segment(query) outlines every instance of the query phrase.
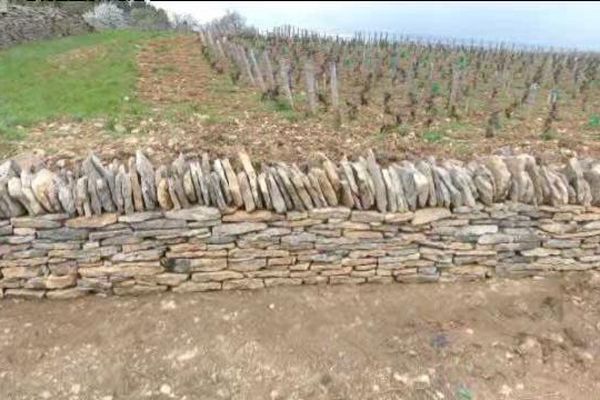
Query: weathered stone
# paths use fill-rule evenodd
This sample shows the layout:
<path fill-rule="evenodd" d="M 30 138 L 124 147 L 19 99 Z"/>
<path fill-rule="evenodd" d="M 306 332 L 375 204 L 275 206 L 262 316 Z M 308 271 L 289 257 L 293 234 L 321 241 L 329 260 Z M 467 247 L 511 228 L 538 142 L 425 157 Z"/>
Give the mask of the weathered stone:
<path fill-rule="evenodd" d="M 326 173 L 322 170 L 317 168 L 312 168 L 311 172 L 314 176 L 323 195 L 328 205 L 333 207 L 338 205 L 338 200 L 336 192 L 334 188 L 331 183 L 327 177 Z"/>
<path fill-rule="evenodd" d="M 69 275 L 64 275 L 60 276 L 50 275 L 45 278 L 45 288 L 50 289 L 64 289 L 70 287 L 75 286 L 77 281 L 77 274 L 71 274 Z"/>
<path fill-rule="evenodd" d="M 362 160 L 351 164 L 356 174 L 360 203 L 363 209 L 370 209 L 374 205 L 375 201 L 374 189 L 374 185 L 370 176 L 367 170 L 366 164 L 366 160 Z"/>
<path fill-rule="evenodd" d="M 174 272 L 180 273 L 199 272 L 212 272 L 222 270 L 227 268 L 227 258 L 200 258 L 198 259 L 166 259 L 165 264 Z"/>
<path fill-rule="evenodd" d="M 82 297 L 89 294 L 89 290 L 81 288 L 68 288 L 70 289 L 53 290 L 46 292 L 46 298 L 54 300 L 68 300 L 77 298 Z"/>
<path fill-rule="evenodd" d="M 199 221 L 201 222 L 206 221 L 217 220 L 221 218 L 221 214 L 217 208 L 209 207 L 200 206 L 191 208 L 179 210 L 168 211 L 164 213 L 165 218 L 170 219 L 177 219 L 191 221 Z"/>
<path fill-rule="evenodd" d="M 61 212 L 62 210 L 58 202 L 58 192 L 54 184 L 55 174 L 44 168 L 37 172 L 33 177 L 31 181 L 31 188 L 37 200 L 47 212 Z"/>
<path fill-rule="evenodd" d="M 240 207 L 244 204 L 240 190 L 239 183 L 236 175 L 230 163 L 229 159 L 226 158 L 220 161 L 227 180 L 228 186 L 231 193 L 233 203 L 236 207 Z"/>
<path fill-rule="evenodd" d="M 278 213 L 284 213 L 288 209 L 287 204 L 279 188 L 275 176 L 271 172 L 267 172 L 266 175 L 267 183 L 269 194 L 274 210 Z"/>
<path fill-rule="evenodd" d="M 228 223 L 213 227 L 213 235 L 221 236 L 234 235 L 239 235 L 251 232 L 259 231 L 267 228 L 267 225 L 265 223 L 251 222 L 242 222 L 240 223 Z"/>
<path fill-rule="evenodd" d="M 350 220 L 356 222 L 372 223 L 376 223 L 383 222 L 386 216 L 385 214 L 379 212 L 371 211 L 352 211 Z"/>
<path fill-rule="evenodd" d="M 421 173 L 413 164 L 407 161 L 403 161 L 400 165 L 393 165 L 393 167 L 400 180 L 407 206 L 411 210 L 415 210 L 420 201 L 419 200 L 421 197 L 426 198 L 429 193 L 429 183 L 426 176 Z M 426 203 L 425 201 L 421 201 L 421 203 Z M 448 204 L 444 204 L 443 205 L 448 206 Z"/>
<path fill-rule="evenodd" d="M 276 169 L 276 173 L 279 175 L 280 181 L 283 185 L 282 189 L 281 187 L 282 192 L 285 191 L 291 200 L 293 209 L 299 211 L 304 211 L 306 208 L 301 199 L 299 194 L 290 177 L 291 173 L 285 164 L 279 163 Z"/>
<path fill-rule="evenodd" d="M 459 229 L 456 233 L 456 237 L 465 237 L 480 236 L 488 234 L 494 234 L 498 232 L 498 225 L 471 225 L 469 226 L 465 226 Z"/>
<path fill-rule="evenodd" d="M 380 232 L 370 231 L 348 230 L 344 230 L 343 235 L 345 237 L 351 239 L 370 239 L 368 240 L 375 239 L 383 239 L 383 234 Z"/>
<path fill-rule="evenodd" d="M 132 194 L 133 204 L 135 211 L 140 212 L 144 211 L 144 207 L 143 198 L 139 177 L 136 166 L 135 159 L 136 158 L 132 157 L 128 160 L 128 177 L 129 177 Z"/>
<path fill-rule="evenodd" d="M 344 220 L 350 218 L 351 211 L 349 208 L 341 207 L 328 207 L 326 208 L 317 208 L 309 211 L 309 217 L 315 219 L 335 219 Z"/>
<path fill-rule="evenodd" d="M 166 169 L 161 166 L 157 171 L 157 175 L 165 175 L 163 176 L 158 176 L 156 180 L 157 201 L 161 209 L 166 210 L 172 210 L 175 206 L 170 194 L 169 187 L 168 179 L 166 176 Z"/>
<path fill-rule="evenodd" d="M 264 281 L 266 287 L 284 286 L 293 286 L 300 285 L 303 283 L 301 278 L 266 278 Z"/>
<path fill-rule="evenodd" d="M 250 258 L 234 259 L 228 259 L 228 267 L 230 270 L 242 272 L 255 271 L 260 269 L 266 267 L 266 258 L 254 258 L 248 257 Z"/>
<path fill-rule="evenodd" d="M 262 208 L 262 201 L 260 196 L 258 187 L 257 176 L 254 168 L 247 153 L 241 150 L 238 154 L 239 159 L 244 171 L 247 176 L 252 195 L 254 202 L 257 208 Z"/>
<path fill-rule="evenodd" d="M 559 249 L 555 248 L 543 248 L 539 247 L 534 249 L 529 250 L 525 250 L 521 252 L 522 255 L 528 257 L 544 257 L 560 255 L 561 251 Z"/>
<path fill-rule="evenodd" d="M 289 168 L 287 171 L 290 177 L 291 182 L 293 185 L 295 190 L 301 201 L 304 208 L 308 210 L 313 209 L 315 206 L 309 193 L 304 183 L 303 174 L 299 170 L 294 164 L 293 168 Z"/>
<path fill-rule="evenodd" d="M 2 271 L 1 270 L 4 279 L 26 279 L 35 277 L 40 274 L 40 268 L 36 266 L 3 266 Z"/>
<path fill-rule="evenodd" d="M 43 210 L 41 206 L 34 196 L 30 186 L 31 182 L 31 176 L 23 171 L 21 174 L 21 178 L 17 177 L 13 177 L 8 180 L 7 189 L 9 196 L 20 203 L 27 211 L 29 215 L 33 216 L 42 214 Z"/>
<path fill-rule="evenodd" d="M 221 282 L 195 282 L 187 281 L 172 289 L 173 292 L 180 293 L 199 292 L 219 290 L 221 289 Z"/>
<path fill-rule="evenodd" d="M 37 234 L 39 239 L 46 239 L 54 241 L 84 240 L 88 238 L 88 230 L 84 229 L 78 229 L 65 227 L 65 228 L 52 229 L 39 231 Z"/>
<path fill-rule="evenodd" d="M 188 274 L 170 273 L 162 273 L 154 276 L 156 283 L 160 285 L 173 286 L 178 286 L 187 280 L 189 276 Z"/>
<path fill-rule="evenodd" d="M 264 283 L 262 279 L 237 279 L 233 280 L 228 280 L 223 282 L 223 290 L 243 290 L 264 288 Z"/>
<path fill-rule="evenodd" d="M 164 270 L 158 262 L 136 262 L 132 263 L 121 263 L 108 266 L 80 267 L 78 271 L 82 277 L 101 277 L 109 275 L 112 276 L 127 277 L 131 277 L 151 275 L 156 275 L 162 273 Z"/>
<path fill-rule="evenodd" d="M 542 224 L 539 226 L 541 230 L 551 233 L 556 234 L 563 234 L 577 231 L 577 224 L 575 223 L 563 224 L 565 223 L 548 223 L 546 224 Z M 598 227 L 600 228 L 600 224 Z"/>
<path fill-rule="evenodd" d="M 500 233 L 488 233 L 482 235 L 478 238 L 477 243 L 483 245 L 493 245 L 503 243 L 508 243 L 512 242 L 513 238 L 509 235 Z"/>
<path fill-rule="evenodd" d="M 494 155 L 484 159 L 483 162 L 492 175 L 494 180 L 494 201 L 501 201 L 505 199 L 508 194 L 510 187 L 511 175 L 506 165 L 501 157 Z"/>
<path fill-rule="evenodd" d="M 219 281 L 219 282 L 232 279 L 241 279 L 245 277 L 242 273 L 233 271 L 217 271 L 215 272 L 203 272 L 193 273 L 191 278 L 193 282 L 204 282 Z"/>
<path fill-rule="evenodd" d="M 222 216 L 222 222 L 267 222 L 277 220 L 282 220 L 283 217 L 266 210 L 261 210 L 250 213 L 243 211 L 238 211 L 232 214 Z"/>
<path fill-rule="evenodd" d="M 118 218 L 117 214 L 107 213 L 99 216 L 87 217 L 81 217 L 70 219 L 65 222 L 66 227 L 71 228 L 84 228 L 91 229 L 104 227 L 116 223 Z"/>
<path fill-rule="evenodd" d="M 140 179 L 141 184 L 140 187 L 143 200 L 146 210 L 154 210 L 157 201 L 156 196 L 156 189 L 154 179 L 154 169 L 151 163 L 139 149 L 136 153 L 135 166 Z"/>
<path fill-rule="evenodd" d="M 575 248 L 579 247 L 581 241 L 577 240 L 554 239 L 551 239 L 545 242 L 544 241 L 544 246 L 549 248 L 558 249 L 564 249 Z"/>
<path fill-rule="evenodd" d="M 588 206 L 592 203 L 593 198 L 589 183 L 584 178 L 584 172 L 582 167 L 576 158 L 570 158 L 564 170 L 564 172 L 569 182 L 573 187 L 576 193 L 576 204 Z"/>
<path fill-rule="evenodd" d="M 41 299 L 45 296 L 45 291 L 41 290 L 18 289 L 7 289 L 3 292 L 5 297 L 14 297 L 32 299 Z"/>
<path fill-rule="evenodd" d="M 306 176 L 307 181 L 307 187 L 309 187 L 310 193 L 316 197 L 315 204 L 318 204 L 318 208 L 328 207 L 328 203 L 323 192 L 319 183 L 319 180 L 315 171 L 311 169 Z"/>
<path fill-rule="evenodd" d="M 240 192 L 246 212 L 251 212 L 255 210 L 256 206 L 252 192 L 247 175 L 243 171 L 238 173 L 237 179 L 239 183 Z"/>
<path fill-rule="evenodd" d="M 374 154 L 372 150 L 367 150 L 367 167 L 368 171 L 371 176 L 374 185 L 376 204 L 377 208 L 381 214 L 387 211 L 387 204 L 388 206 L 386 187 L 384 182 L 382 173 L 380 168 L 376 161 Z"/>
<path fill-rule="evenodd" d="M 429 208 L 425 209 L 421 209 L 416 211 L 411 222 L 412 226 L 426 224 L 443 219 L 448 218 L 452 216 L 451 212 L 445 208 Z"/>
<path fill-rule="evenodd" d="M 134 207 L 133 192 L 130 178 L 123 165 L 119 166 L 119 171 L 115 179 L 116 186 L 120 188 L 120 196 L 123 200 L 123 210 L 126 214 L 130 214 L 134 212 Z"/>
<path fill-rule="evenodd" d="M 118 253 L 112 256 L 111 260 L 115 262 L 126 262 L 149 261 L 161 259 L 160 258 L 163 252 L 159 249 L 149 249 L 151 250 L 146 250 L 129 253 Z"/>
<path fill-rule="evenodd" d="M 258 175 L 257 179 L 260 191 L 264 204 L 266 210 L 273 210 L 274 208 L 270 194 L 267 174 L 266 172 L 262 172 Z M 242 202 L 243 205 L 243 199 Z"/>

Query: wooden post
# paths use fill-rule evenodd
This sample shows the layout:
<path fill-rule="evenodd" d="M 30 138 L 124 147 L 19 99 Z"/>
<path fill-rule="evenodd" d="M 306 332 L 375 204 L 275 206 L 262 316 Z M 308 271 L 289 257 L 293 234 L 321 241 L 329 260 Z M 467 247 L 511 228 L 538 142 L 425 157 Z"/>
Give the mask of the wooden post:
<path fill-rule="evenodd" d="M 305 62 L 304 68 L 305 82 L 306 86 L 307 98 L 310 110 L 311 113 L 316 114 L 317 110 L 316 88 L 315 85 L 315 74 L 313 62 L 310 59 Z"/>
<path fill-rule="evenodd" d="M 289 78 L 289 65 L 286 59 L 280 59 L 280 75 L 281 85 L 284 91 L 289 103 L 291 108 L 294 109 L 294 104 Z"/>
<path fill-rule="evenodd" d="M 273 70 L 271 62 L 269 57 L 268 50 L 263 51 L 263 57 L 265 65 L 267 77 L 267 81 L 269 86 L 269 89 L 274 90 L 276 86 L 274 78 Z"/>
<path fill-rule="evenodd" d="M 337 76 L 336 63 L 331 61 L 330 66 L 330 78 L 331 94 L 332 106 L 334 111 L 337 112 L 339 109 L 339 96 Z"/>
<path fill-rule="evenodd" d="M 256 86 L 256 81 L 254 78 L 251 67 L 246 54 L 245 50 L 241 45 L 238 49 L 238 52 L 240 56 L 241 60 L 245 66 L 246 72 L 250 81 L 253 86 Z"/>
<path fill-rule="evenodd" d="M 266 93 L 266 88 L 262 73 L 258 64 L 253 50 L 251 48 L 249 51 L 250 57 L 255 74 L 255 79 L 262 93 Z"/>

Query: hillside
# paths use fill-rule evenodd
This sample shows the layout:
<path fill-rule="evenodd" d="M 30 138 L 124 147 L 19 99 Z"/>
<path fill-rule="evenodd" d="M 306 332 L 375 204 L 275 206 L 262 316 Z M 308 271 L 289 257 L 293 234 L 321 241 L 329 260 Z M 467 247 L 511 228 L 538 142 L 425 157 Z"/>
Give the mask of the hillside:
<path fill-rule="evenodd" d="M 188 153 L 212 152 L 216 154 L 231 155 L 244 146 L 257 160 L 274 159 L 297 161 L 310 158 L 315 152 L 323 152 L 336 160 L 344 155 L 353 156 L 371 147 L 384 160 L 403 159 L 418 155 L 446 155 L 460 159 L 511 149 L 528 151 L 547 159 L 566 157 L 576 152 L 580 156 L 600 154 L 599 134 L 600 92 L 596 80 L 591 83 L 585 109 L 561 95 L 559 112 L 549 134 L 541 134 L 548 108 L 544 92 L 538 93 L 538 99 L 527 118 L 520 116 L 502 123 L 502 128 L 491 138 L 484 137 L 489 113 L 477 109 L 458 119 L 444 115 L 442 98 L 435 100 L 435 118 L 417 118 L 386 130 L 381 127 L 386 118 L 376 101 L 359 109 L 358 118 L 336 120 L 326 109 L 313 114 L 306 110 L 306 94 L 302 87 L 295 88 L 296 106 L 293 110 L 282 95 L 268 98 L 242 78 L 233 83 L 230 73 L 217 70 L 199 37 L 188 35 L 158 34 L 147 32 L 119 31 L 92 34 L 19 46 L 0 52 L 0 137 L 0 154 L 3 158 L 30 151 L 46 154 L 50 161 L 80 159 L 92 150 L 107 158 L 129 156 L 138 148 L 146 149 L 150 156 L 159 160 L 179 152 Z"/>

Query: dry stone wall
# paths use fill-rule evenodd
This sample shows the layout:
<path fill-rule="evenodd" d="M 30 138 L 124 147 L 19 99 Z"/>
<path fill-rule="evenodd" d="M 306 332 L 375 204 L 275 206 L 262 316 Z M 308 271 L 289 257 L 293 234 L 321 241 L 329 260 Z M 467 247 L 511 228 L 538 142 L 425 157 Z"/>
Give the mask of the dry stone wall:
<path fill-rule="evenodd" d="M 338 165 L 323 157 L 320 161 L 300 166 L 274 162 L 258 166 L 242 151 L 237 160 L 179 157 L 170 165 L 156 166 L 140 151 L 124 165 L 115 159 L 109 166 L 92 154 L 73 170 L 62 168 L 54 172 L 42 166 L 24 167 L 9 159 L 0 166 L 0 297 L 69 298 L 95 293 L 123 295 L 168 291 L 178 292 L 259 288 L 280 285 L 449 281 L 507 277 L 538 276 L 600 267 L 600 170 L 596 161 L 573 159 L 561 166 L 542 165 L 529 155 L 487 157 L 468 163 L 428 159 L 380 165 L 372 152 L 355 161 L 342 160 Z"/>
<path fill-rule="evenodd" d="M 7 47 L 20 43 L 30 41 L 85 33 L 89 32 L 93 29 L 85 22 L 81 16 L 73 15 L 69 14 L 62 10 L 52 7 L 28 7 L 9 4 L 6 10 L 0 10 L 0 48 Z"/>

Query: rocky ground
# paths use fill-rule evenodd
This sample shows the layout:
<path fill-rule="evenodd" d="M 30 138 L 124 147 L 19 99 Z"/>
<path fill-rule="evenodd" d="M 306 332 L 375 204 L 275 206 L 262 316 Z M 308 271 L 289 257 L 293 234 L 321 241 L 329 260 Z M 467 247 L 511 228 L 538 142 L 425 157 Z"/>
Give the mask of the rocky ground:
<path fill-rule="evenodd" d="M 168 294 L 134 298 L 83 298 L 68 302 L 4 300 L 0 302 L 0 389 L 2 399 L 223 399 L 463 399 L 549 399 L 590 400 L 600 393 L 600 277 L 579 272 L 562 280 L 529 280 L 427 285 L 377 285 L 281 288 L 254 291 L 193 294 Z"/>

